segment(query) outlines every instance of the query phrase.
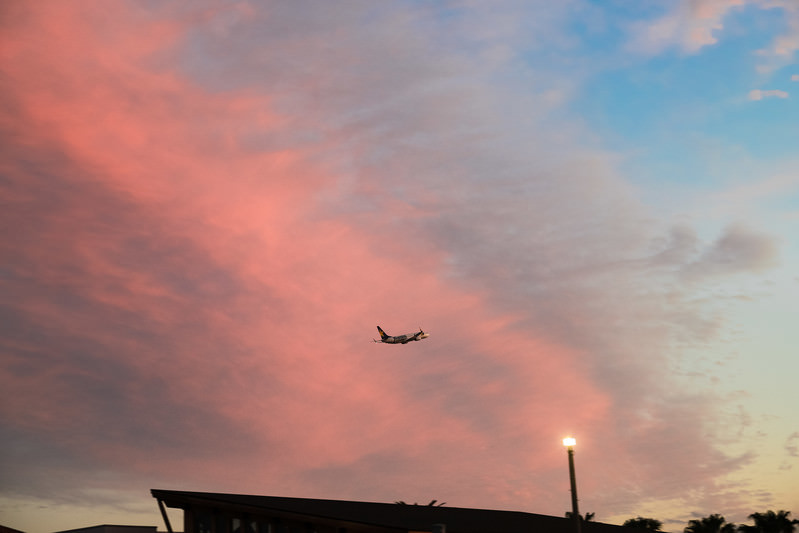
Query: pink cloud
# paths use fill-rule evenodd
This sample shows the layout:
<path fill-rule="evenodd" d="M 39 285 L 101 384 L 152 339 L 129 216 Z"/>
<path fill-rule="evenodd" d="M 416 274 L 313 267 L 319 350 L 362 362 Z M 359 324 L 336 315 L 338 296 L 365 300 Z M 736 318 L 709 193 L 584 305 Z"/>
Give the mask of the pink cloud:
<path fill-rule="evenodd" d="M 653 20 L 639 22 L 632 26 L 632 38 L 629 49 L 648 54 L 658 54 L 672 47 L 678 48 L 689 54 L 696 53 L 705 47 L 715 45 L 724 29 L 724 18 L 744 8 L 752 8 L 765 10 L 779 9 L 787 22 L 787 29 L 783 34 L 778 36 L 765 48 L 756 51 L 765 61 L 756 68 L 762 72 L 772 72 L 787 63 L 799 46 L 799 11 L 791 0 L 685 0 L 677 3 L 670 10 L 662 16 Z"/>
<path fill-rule="evenodd" d="M 49 290 L 22 298 L 15 309 L 31 326 L 55 332 L 48 371 L 25 380 L 6 375 L 19 401 L 5 417 L 34 430 L 48 425 L 54 435 L 74 429 L 77 419 L 104 421 L 104 438 L 74 442 L 108 465 L 123 459 L 136 468 L 151 469 L 152 453 L 130 431 L 165 431 L 176 420 L 135 416 L 164 406 L 200 423 L 204 418 L 219 435 L 200 444 L 208 453 L 234 435 L 272 448 L 294 469 L 357 461 L 365 448 L 400 454 L 424 454 L 432 445 L 478 447 L 487 437 L 471 426 L 501 417 L 492 406 L 480 412 L 483 399 L 520 408 L 564 388 L 583 391 L 585 404 L 602 406 L 607 400 L 580 375 L 568 378 L 569 350 L 521 333 L 480 333 L 496 321 L 484 300 L 442 283 L 437 275 L 446 256 L 392 234 L 390 251 L 382 253 L 380 240 L 343 220 L 314 218 L 318 192 L 331 180 L 300 151 L 289 149 L 251 153 L 236 140 L 251 131 L 278 136 L 285 125 L 271 115 L 269 95 L 209 94 L 174 74 L 141 69 L 154 51 L 173 42 L 177 33 L 141 32 L 141 41 L 125 32 L 129 17 L 103 10 L 88 17 L 61 6 L 58 16 L 41 18 L 43 38 L 11 40 L 10 67 L 20 87 L 15 93 L 27 123 L 22 132 L 30 144 L 62 150 L 66 160 L 41 170 L 59 178 L 60 188 L 43 195 L 44 182 L 24 184 L 22 170 L 17 168 L 17 185 L 41 219 L 25 240 L 14 243 L 21 264 L 37 266 L 25 276 Z M 400 328 L 408 318 L 439 324 L 441 339 L 449 332 L 469 332 L 450 348 L 465 352 L 466 360 L 498 375 L 485 382 L 457 371 L 457 357 L 436 371 L 457 387 L 469 390 L 462 401 L 471 403 L 475 413 L 462 413 L 444 397 L 432 402 L 406 395 L 415 372 L 398 381 L 392 360 L 409 354 L 367 344 L 376 315 Z M 538 392 L 514 399 L 506 382 L 510 369 Z M 178 448 L 161 450 L 169 459 L 154 468 L 175 473 L 168 464 L 184 465 Z M 95 387 L 112 395 L 104 407 L 87 391 Z M 131 418 L 129 427 L 111 420 L 118 409 Z M 482 344 L 502 335 L 505 351 Z M 407 206 L 386 204 L 388 210 L 407 217 Z M 567 415 L 557 408 L 536 425 Z M 109 48 L 106 35 L 129 35 Z M 77 302 L 68 309 L 55 296 L 60 294 Z M 189 427 L 187 437 L 198 437 L 202 427 Z M 531 363 L 518 360 L 517 350 L 524 350 Z M 29 215 L 19 208 L 16 223 Z M 26 350 L 42 349 L 32 339 Z"/>
<path fill-rule="evenodd" d="M 716 44 L 718 40 L 716 34 L 723 29 L 723 20 L 729 11 L 744 6 L 747 0 L 702 0 L 681 2 L 670 12 L 660 18 L 650 22 L 642 22 L 635 27 L 632 47 L 637 50 L 656 54 L 675 45 L 687 53 L 695 53 L 704 47 Z"/>
<path fill-rule="evenodd" d="M 706 339 L 677 291 L 662 296 L 649 289 L 669 274 L 648 275 L 657 265 L 679 270 L 690 259 L 691 234 L 674 235 L 673 252 L 645 261 L 643 216 L 605 158 L 570 145 L 562 158 L 564 132 L 516 130 L 495 118 L 492 95 L 441 76 L 472 64 L 459 57 L 427 59 L 425 40 L 401 40 L 413 18 L 373 22 L 392 28 L 394 38 L 375 39 L 371 29 L 351 32 L 336 46 L 328 31 L 353 13 L 334 10 L 302 14 L 303 25 L 272 23 L 300 16 L 286 5 L 265 17 L 243 8 L 148 14 L 133 4 L 102 2 L 90 9 L 67 4 L 15 6 L 23 23 L 3 35 L 3 65 L 16 115 L 1 124 L 6 147 L 3 225 L 15 229 L 0 249 L 9 260 L 2 283 L 8 362 L 0 371 L 0 384 L 12 402 L 0 402 L 3 424 L 22 444 L 34 442 L 36 481 L 48 470 L 109 471 L 146 483 L 154 479 L 214 490 L 380 500 L 444 497 L 452 504 L 524 508 L 560 515 L 564 498 L 551 488 L 564 481 L 560 437 L 573 432 L 581 440 L 594 505 L 612 508 L 620 500 L 680 496 L 682 475 L 708 486 L 727 464 L 699 435 L 712 401 L 693 406 L 661 376 L 672 336 L 688 333 Z M 715 264 L 719 253 L 735 252 L 745 266 L 760 266 L 767 254 L 757 238 L 732 232 L 703 257 Z M 378 323 L 392 333 L 431 329 L 431 339 L 404 347 L 371 344 Z M 35 494 L 43 488 L 15 469 L 18 491 Z M 697 458 L 711 455 L 713 464 L 694 473 Z M 88 485 L 103 482 L 84 473 Z"/>

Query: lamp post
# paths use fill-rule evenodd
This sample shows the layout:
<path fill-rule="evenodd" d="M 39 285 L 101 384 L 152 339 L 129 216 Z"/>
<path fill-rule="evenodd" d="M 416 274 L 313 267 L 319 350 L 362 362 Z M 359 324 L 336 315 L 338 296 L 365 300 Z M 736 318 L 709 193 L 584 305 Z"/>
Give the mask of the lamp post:
<path fill-rule="evenodd" d="M 581 516 L 579 512 L 576 485 L 576 481 L 574 461 L 574 447 L 577 441 L 572 437 L 563 438 L 563 445 L 567 447 L 569 468 L 572 508 L 572 519 L 574 520 L 576 533 L 581 533 Z"/>

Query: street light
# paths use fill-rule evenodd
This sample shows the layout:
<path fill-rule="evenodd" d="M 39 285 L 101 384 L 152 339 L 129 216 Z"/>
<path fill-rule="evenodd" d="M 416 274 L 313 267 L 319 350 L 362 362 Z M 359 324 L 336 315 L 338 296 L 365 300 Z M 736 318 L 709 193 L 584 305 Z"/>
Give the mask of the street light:
<path fill-rule="evenodd" d="M 581 533 L 581 516 L 579 512 L 576 485 L 576 480 L 574 462 L 574 447 L 576 444 L 576 439 L 572 437 L 563 438 L 563 444 L 566 448 L 567 446 L 570 477 L 571 496 L 572 504 L 572 517 L 574 521 L 576 533 Z"/>

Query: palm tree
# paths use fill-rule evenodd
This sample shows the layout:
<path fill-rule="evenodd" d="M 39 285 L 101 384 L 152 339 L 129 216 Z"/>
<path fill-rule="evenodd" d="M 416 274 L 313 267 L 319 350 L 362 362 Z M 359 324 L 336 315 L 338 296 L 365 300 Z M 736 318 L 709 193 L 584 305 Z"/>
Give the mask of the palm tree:
<path fill-rule="evenodd" d="M 585 517 L 580 516 L 582 520 L 587 522 L 592 521 L 593 521 L 595 514 L 596 513 L 591 512 L 587 512 L 585 516 Z M 573 514 L 570 510 L 565 513 L 566 518 L 572 518 Z"/>
<path fill-rule="evenodd" d="M 799 521 L 795 519 L 789 519 L 790 513 L 782 510 L 776 512 L 769 510 L 764 513 L 754 513 L 747 517 L 754 521 L 754 525 L 741 525 L 738 530 L 742 533 L 793 533 L 795 526 Z"/>
<path fill-rule="evenodd" d="M 684 533 L 734 533 L 736 529 L 735 525 L 731 523 L 727 523 L 722 515 L 718 514 L 713 514 L 709 516 L 701 519 L 690 520 L 684 529 Z"/>
<path fill-rule="evenodd" d="M 434 499 L 427 504 L 427 506 L 435 507 L 439 507 L 443 506 L 447 503 L 445 502 L 439 503 Z M 393 503 L 400 505 L 408 505 L 406 502 L 401 500 L 402 501 L 396 501 Z M 416 501 L 412 504 L 417 506 L 419 505 Z"/>
<path fill-rule="evenodd" d="M 640 517 L 633 518 L 626 520 L 623 524 L 624 527 L 629 527 L 633 528 L 646 529 L 652 531 L 661 531 L 662 522 L 658 520 L 650 518 L 645 518 L 638 516 Z"/>

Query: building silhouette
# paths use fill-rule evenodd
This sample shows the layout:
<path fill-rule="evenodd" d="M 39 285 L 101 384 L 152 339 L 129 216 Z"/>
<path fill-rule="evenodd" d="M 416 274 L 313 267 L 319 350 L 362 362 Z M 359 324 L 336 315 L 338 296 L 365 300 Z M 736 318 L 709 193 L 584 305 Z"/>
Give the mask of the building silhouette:
<path fill-rule="evenodd" d="M 575 533 L 575 523 L 572 519 L 523 512 L 420 505 L 405 505 L 350 501 L 194 492 L 154 489 L 150 492 L 158 502 L 170 533 L 173 527 L 168 523 L 164 506 L 183 510 L 184 520 L 183 529 L 185 533 L 454 533 Z M 626 533 L 638 531 L 626 527 L 595 522 L 582 522 L 582 533 Z"/>

